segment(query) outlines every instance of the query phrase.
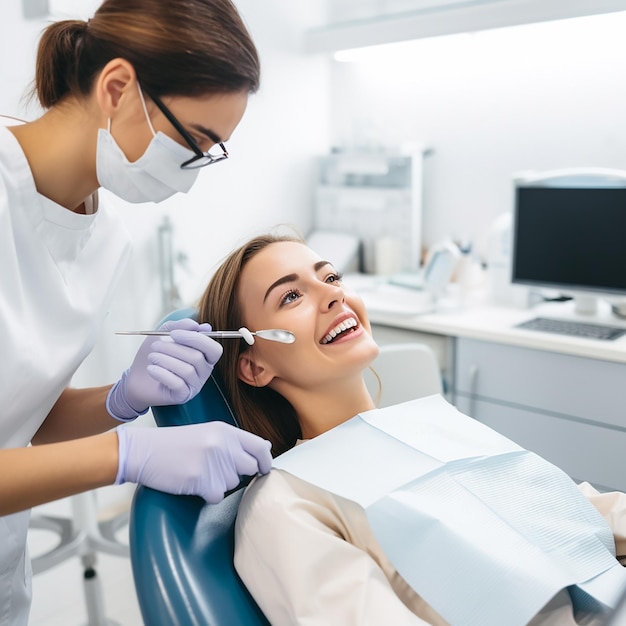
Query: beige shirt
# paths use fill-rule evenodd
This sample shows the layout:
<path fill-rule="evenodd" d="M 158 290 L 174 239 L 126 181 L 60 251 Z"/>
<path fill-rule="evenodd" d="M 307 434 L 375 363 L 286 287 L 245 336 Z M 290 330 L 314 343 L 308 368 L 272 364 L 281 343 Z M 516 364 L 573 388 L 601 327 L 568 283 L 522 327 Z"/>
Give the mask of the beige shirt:
<path fill-rule="evenodd" d="M 429 624 L 433 626 L 447 625 L 446 621 L 409 586 L 389 562 L 373 534 L 363 509 L 357 504 L 314 486 L 281 470 L 274 471 L 253 481 L 247 489 L 240 506 L 236 525 L 235 566 L 244 583 L 273 626 L 305 624 L 309 626 L 370 626 L 388 624 L 396 626 Z M 598 508 L 614 531 L 619 554 L 626 554 L 626 494 L 600 494 L 586 483 L 580 489 Z M 575 626 L 569 595 L 563 591 L 532 620 L 531 625 Z M 593 624 L 595 620 L 586 619 L 584 624 Z"/>

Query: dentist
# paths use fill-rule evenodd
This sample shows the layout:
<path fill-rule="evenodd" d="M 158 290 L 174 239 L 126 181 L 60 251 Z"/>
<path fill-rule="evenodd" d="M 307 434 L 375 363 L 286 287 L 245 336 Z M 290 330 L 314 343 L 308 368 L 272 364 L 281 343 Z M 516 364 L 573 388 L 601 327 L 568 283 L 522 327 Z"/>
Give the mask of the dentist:
<path fill-rule="evenodd" d="M 221 354 L 220 345 L 196 331 L 204 329 L 191 319 L 169 324 L 172 341 L 146 339 L 128 370 L 113 387 L 70 389 L 72 375 L 92 348 L 113 296 L 115 284 L 129 256 L 129 239 L 118 218 L 97 202 L 100 185 L 129 202 L 156 202 L 191 188 L 201 168 L 229 157 L 224 144 L 244 114 L 248 96 L 258 88 L 259 64 L 256 49 L 231 0 L 105 0 L 90 21 L 66 20 L 49 25 L 42 35 L 37 56 L 35 92 L 46 113 L 34 122 L 0 128 L 0 319 L 2 354 L 0 361 L 0 624 L 26 625 L 30 603 L 30 566 L 25 549 L 30 507 L 112 483 L 134 482 L 172 493 L 197 494 L 215 503 L 245 475 L 269 472 L 271 461 L 268 441 L 218 422 L 164 429 L 113 427 L 133 419 L 153 405 L 184 403 L 199 392 Z"/>

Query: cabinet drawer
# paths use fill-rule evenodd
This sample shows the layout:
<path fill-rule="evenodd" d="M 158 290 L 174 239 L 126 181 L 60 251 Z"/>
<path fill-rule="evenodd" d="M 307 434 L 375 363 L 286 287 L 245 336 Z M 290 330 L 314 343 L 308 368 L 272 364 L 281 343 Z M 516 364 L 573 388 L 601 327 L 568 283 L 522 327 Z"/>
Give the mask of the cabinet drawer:
<path fill-rule="evenodd" d="M 460 338 L 457 342 L 455 388 L 456 393 L 475 395 L 477 399 L 491 399 L 541 412 L 558 414 L 622 428 L 626 428 L 626 364 L 605 361 Z"/>
<path fill-rule="evenodd" d="M 525 410 L 469 398 L 462 395 L 457 398 L 457 408 L 468 415 L 471 411 L 474 417 L 517 443 L 523 447 L 536 453 L 561 468 L 577 482 L 587 481 L 602 489 L 626 491 L 626 462 L 623 457 L 626 446 L 626 433 L 603 427 L 569 420 L 563 418 L 533 413 Z"/>

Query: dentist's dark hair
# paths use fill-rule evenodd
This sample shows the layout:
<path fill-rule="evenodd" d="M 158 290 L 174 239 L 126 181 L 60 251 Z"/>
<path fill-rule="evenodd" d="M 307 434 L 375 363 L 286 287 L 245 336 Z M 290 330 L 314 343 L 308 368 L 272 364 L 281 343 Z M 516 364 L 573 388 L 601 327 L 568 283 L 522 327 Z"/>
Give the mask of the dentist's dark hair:
<path fill-rule="evenodd" d="M 215 93 L 255 93 L 259 87 L 260 71 L 258 53 L 247 29 L 232 0 L 105 0 L 90 20 L 64 20 L 53 23 L 43 31 L 38 48 L 34 92 L 43 108 L 50 108 L 68 96 L 85 96 L 90 94 L 96 75 L 113 58 L 123 58 L 132 64 L 142 85 L 153 95 L 199 96 Z"/>
<path fill-rule="evenodd" d="M 238 374 L 239 355 L 247 351 L 254 351 L 255 345 L 250 346 L 243 340 L 239 341 L 223 341 L 224 352 L 215 368 L 225 387 L 224 392 L 241 427 L 272 442 L 272 454 L 276 456 L 293 447 L 302 434 L 296 411 L 284 397 L 269 387 L 253 387 L 240 380 Z M 291 241 L 305 244 L 304 240 L 296 236 L 267 234 L 253 238 L 226 257 L 212 277 L 199 303 L 198 310 L 198 321 L 210 323 L 214 328 L 241 328 L 244 324 L 238 293 L 239 282 L 242 270 L 251 259 L 268 246 L 276 242 Z"/>

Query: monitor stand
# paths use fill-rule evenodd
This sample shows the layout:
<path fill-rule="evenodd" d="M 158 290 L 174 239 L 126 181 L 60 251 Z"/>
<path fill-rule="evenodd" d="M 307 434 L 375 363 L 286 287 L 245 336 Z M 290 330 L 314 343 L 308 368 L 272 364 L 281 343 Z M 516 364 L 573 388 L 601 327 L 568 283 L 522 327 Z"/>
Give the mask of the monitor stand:
<path fill-rule="evenodd" d="M 626 319 L 626 299 L 620 298 L 616 299 L 612 298 L 604 298 L 587 294 L 578 294 L 574 296 L 574 312 L 578 315 L 600 317 L 600 311 L 607 307 L 610 309 L 610 317 L 622 320 Z"/>
<path fill-rule="evenodd" d="M 581 294 L 574 295 L 574 310 L 576 314 L 587 315 L 595 315 L 598 311 L 598 299 L 595 295 Z"/>
<path fill-rule="evenodd" d="M 563 302 L 546 302 L 538 304 L 533 307 L 533 311 L 536 316 L 596 324 L 612 325 L 623 326 L 625 322 L 616 315 L 611 304 L 605 297 L 588 294 L 571 294 L 574 299 Z"/>

